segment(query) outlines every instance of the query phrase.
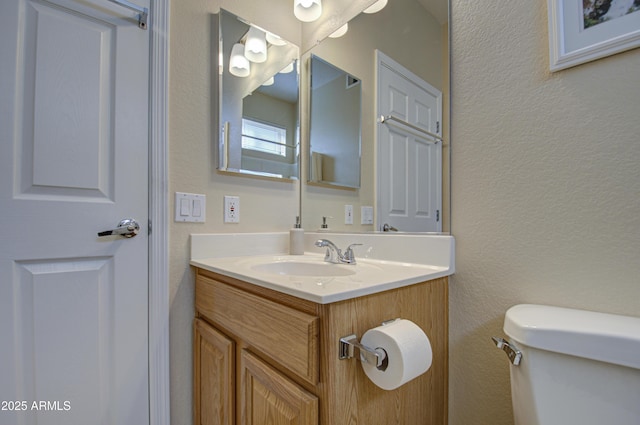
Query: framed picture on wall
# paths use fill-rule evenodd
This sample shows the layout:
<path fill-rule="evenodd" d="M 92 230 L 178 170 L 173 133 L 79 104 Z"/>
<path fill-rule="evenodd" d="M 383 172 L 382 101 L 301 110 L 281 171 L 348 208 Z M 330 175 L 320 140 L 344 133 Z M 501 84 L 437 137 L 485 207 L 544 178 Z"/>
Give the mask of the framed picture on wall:
<path fill-rule="evenodd" d="M 556 71 L 601 58 L 640 46 L 640 0 L 548 0 L 550 56 L 550 71 Z"/>

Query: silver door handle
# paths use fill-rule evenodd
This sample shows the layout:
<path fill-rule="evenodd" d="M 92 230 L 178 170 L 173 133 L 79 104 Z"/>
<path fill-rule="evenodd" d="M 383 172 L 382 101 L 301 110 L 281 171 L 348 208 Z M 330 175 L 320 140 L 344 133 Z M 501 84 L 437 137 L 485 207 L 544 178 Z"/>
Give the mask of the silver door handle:
<path fill-rule="evenodd" d="M 384 223 L 383 227 L 383 231 L 386 232 L 393 231 L 397 232 L 398 230 L 398 229 L 386 223 Z"/>
<path fill-rule="evenodd" d="M 124 219 L 119 222 L 117 227 L 114 229 L 103 231 L 98 233 L 98 237 L 101 237 L 115 235 L 119 235 L 123 236 L 127 238 L 131 238 L 137 235 L 140 229 L 139 225 L 135 219 L 131 219 L 127 218 L 129 219 Z"/>

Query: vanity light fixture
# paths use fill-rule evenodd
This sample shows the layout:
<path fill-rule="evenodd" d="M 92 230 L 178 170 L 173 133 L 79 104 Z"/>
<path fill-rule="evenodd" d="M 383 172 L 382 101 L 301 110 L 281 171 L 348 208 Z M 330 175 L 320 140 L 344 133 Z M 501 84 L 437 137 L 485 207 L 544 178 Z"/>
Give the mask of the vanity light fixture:
<path fill-rule="evenodd" d="M 266 32 L 266 41 L 275 46 L 283 46 L 287 44 L 287 42 L 280 37 L 276 35 L 269 32 Z"/>
<path fill-rule="evenodd" d="M 233 75 L 239 77 L 245 77 L 249 76 L 250 72 L 250 63 L 248 59 L 244 56 L 245 50 L 245 46 L 240 43 L 236 43 L 233 47 L 231 53 L 229 64 L 229 72 Z"/>
<path fill-rule="evenodd" d="M 341 37 L 347 33 L 348 29 L 348 23 L 346 23 L 328 36 L 331 38 L 337 38 Z"/>
<path fill-rule="evenodd" d="M 371 14 L 376 13 L 383 9 L 387 4 L 388 0 L 378 0 L 377 2 L 367 8 L 363 11 L 364 13 Z"/>
<path fill-rule="evenodd" d="M 264 31 L 252 26 L 248 31 L 245 45 L 244 54 L 246 58 L 255 63 L 261 63 L 267 61 L 267 50 L 266 35 Z"/>
<path fill-rule="evenodd" d="M 269 86 L 273 85 L 275 80 L 273 76 L 266 81 L 261 85 L 264 86 Z"/>
<path fill-rule="evenodd" d="M 321 0 L 294 0 L 294 14 L 299 21 L 307 22 L 311 22 L 317 20 L 321 16 L 322 12 L 322 5 Z"/>

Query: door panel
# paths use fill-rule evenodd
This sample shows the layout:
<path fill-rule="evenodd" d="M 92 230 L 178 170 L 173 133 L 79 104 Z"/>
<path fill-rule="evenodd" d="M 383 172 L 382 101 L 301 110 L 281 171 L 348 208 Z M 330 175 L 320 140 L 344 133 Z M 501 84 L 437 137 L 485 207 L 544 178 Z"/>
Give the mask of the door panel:
<path fill-rule="evenodd" d="M 0 229 L 0 338 L 8 343 L 0 344 L 0 400 L 26 401 L 26 411 L 0 411 L 0 423 L 25 424 L 140 424 L 149 423 L 148 368 L 147 176 L 148 138 L 148 70 L 149 36 L 127 12 L 104 0 L 58 1 L 15 0 L 0 2 Z M 136 218 L 143 228 L 135 238 L 97 237 L 97 232 L 115 227 L 122 218 Z"/>
<path fill-rule="evenodd" d="M 26 9 L 24 39 L 24 61 L 17 63 L 16 75 L 25 77 L 21 82 L 23 106 L 16 111 L 16 119 L 23 133 L 18 145 L 21 170 L 19 177 L 19 197 L 29 198 L 33 195 L 52 197 L 78 197 L 113 201 L 113 132 L 115 117 L 112 109 L 115 84 L 114 77 L 116 58 L 116 28 L 107 22 L 96 21 L 87 15 L 79 16 L 71 11 L 53 4 L 29 3 Z"/>
<path fill-rule="evenodd" d="M 63 393 L 66 398 L 62 401 L 74 401 L 70 405 L 64 419 L 89 417 L 92 412 L 105 410 L 114 391 L 110 381 L 109 366 L 114 360 L 113 343 L 112 337 L 115 319 L 113 286 L 109 285 L 113 271 L 113 260 L 108 258 L 85 259 L 71 260 L 18 261 L 14 263 L 17 277 L 15 287 L 17 326 L 15 351 L 18 358 L 23 360 L 16 371 L 19 386 L 24 388 L 24 394 L 37 394 L 37 400 L 58 401 Z M 79 369 L 84 370 L 82 374 L 75 373 Z"/>

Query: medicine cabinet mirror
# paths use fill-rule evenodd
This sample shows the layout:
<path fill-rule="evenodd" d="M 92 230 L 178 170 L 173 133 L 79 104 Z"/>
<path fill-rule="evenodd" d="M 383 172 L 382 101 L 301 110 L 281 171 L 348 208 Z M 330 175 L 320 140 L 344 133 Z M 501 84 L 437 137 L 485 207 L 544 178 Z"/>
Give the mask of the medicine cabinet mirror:
<path fill-rule="evenodd" d="M 218 62 L 219 84 L 219 123 L 218 170 L 239 173 L 248 175 L 280 179 L 298 179 L 299 172 L 299 48 L 275 34 L 266 31 L 221 8 L 219 16 L 219 57 Z"/>
<path fill-rule="evenodd" d="M 359 78 L 350 74 L 315 55 L 311 55 L 310 62 L 311 83 L 310 92 L 310 130 L 309 183 L 356 188 L 360 187 L 361 109 L 361 83 Z"/>

